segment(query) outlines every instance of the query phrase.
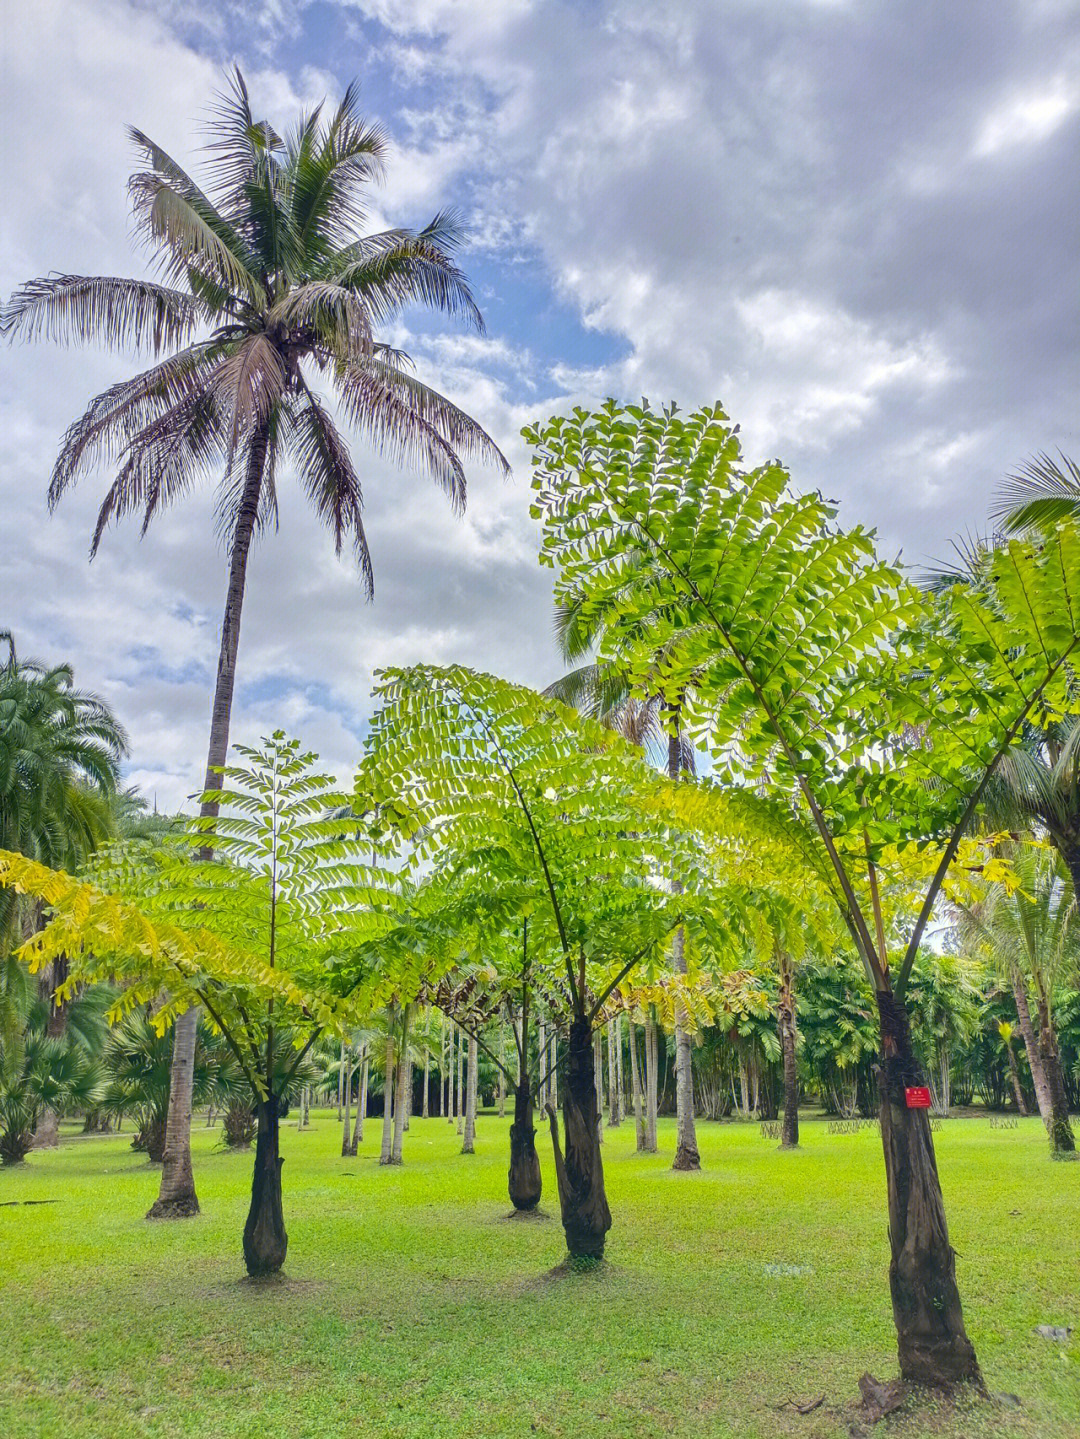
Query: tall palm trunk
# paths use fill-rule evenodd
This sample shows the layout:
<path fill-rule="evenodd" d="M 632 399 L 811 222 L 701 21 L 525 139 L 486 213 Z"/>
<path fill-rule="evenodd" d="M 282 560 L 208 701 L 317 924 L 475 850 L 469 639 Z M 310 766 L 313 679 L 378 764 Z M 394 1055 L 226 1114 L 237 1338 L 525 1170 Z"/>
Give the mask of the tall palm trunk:
<path fill-rule="evenodd" d="M 347 1050 L 343 1047 L 343 1067 L 345 1072 L 344 1095 L 343 1107 L 344 1111 L 341 1154 L 344 1158 L 354 1152 L 352 1148 L 351 1125 L 352 1080 L 354 1071 L 351 1049 Z"/>
<path fill-rule="evenodd" d="M 464 1064 L 465 1050 L 463 1033 L 459 1030 L 457 1034 L 457 1051 L 455 1084 L 456 1122 L 457 1133 L 463 1135 L 465 1098 L 465 1087 Z"/>
<path fill-rule="evenodd" d="M 542 1109 L 546 1107 L 550 1100 L 548 1049 L 546 1022 L 541 1018 L 537 1019 L 538 1067 L 539 1084 L 538 1093 L 538 1101 Z"/>
<path fill-rule="evenodd" d="M 571 1023 L 568 1040 L 568 1067 L 563 1102 L 565 1156 L 560 1146 L 557 1113 L 552 1105 L 548 1107 L 562 1220 L 571 1259 L 597 1260 L 603 1257 L 606 1237 L 612 1221 L 606 1198 L 600 1142 L 593 1046 L 589 1020 L 578 1015 Z"/>
<path fill-rule="evenodd" d="M 1019 1027 L 1024 1041 L 1039 1113 L 1048 1130 L 1052 1121 L 1053 1109 L 1050 1090 L 1032 1021 L 1025 978 L 1018 970 L 1012 970 L 1011 983 L 1017 1010 Z"/>
<path fill-rule="evenodd" d="M 392 1163 L 393 1147 L 393 1093 L 395 1070 L 394 1060 L 395 1056 L 395 1047 L 392 1016 L 389 1023 L 385 1051 L 384 1084 L 384 1110 L 382 1128 L 382 1140 L 379 1164 L 384 1165 Z"/>
<path fill-rule="evenodd" d="M 603 1142 L 604 1121 L 603 1110 L 603 1051 L 602 1030 L 598 1028 L 594 1033 L 593 1039 L 594 1045 L 594 1081 L 596 1093 L 597 1119 L 597 1130 L 599 1143 Z"/>
<path fill-rule="evenodd" d="M 425 1046 L 424 1053 L 423 1076 L 422 1118 L 428 1118 L 430 1110 L 429 1096 L 430 1076 L 430 1050 Z"/>
<path fill-rule="evenodd" d="M 645 1151 L 652 1153 L 657 1152 L 658 1059 L 658 1047 L 656 1026 L 651 1007 L 646 1011 L 645 1033 L 646 1067 L 645 1105 L 646 1109 L 646 1134 Z"/>
<path fill-rule="evenodd" d="M 636 1148 L 638 1152 L 645 1152 L 647 1136 L 643 1107 L 641 1073 L 638 1049 L 637 1029 L 631 1017 L 628 1021 L 629 1035 L 629 1051 L 633 1107 L 635 1116 Z"/>
<path fill-rule="evenodd" d="M 402 1164 L 403 1136 L 408 1108 L 408 1091 L 411 1086 L 411 1065 L 408 1059 L 408 1032 L 413 1005 L 405 1005 L 402 1017 L 401 1042 L 397 1065 L 397 1080 L 395 1088 L 392 1145 L 390 1163 L 397 1165 Z"/>
<path fill-rule="evenodd" d="M 219 789 L 221 780 L 216 771 L 224 766 L 227 757 L 237 655 L 249 552 L 257 520 L 268 445 L 268 430 L 264 424 L 253 433 L 232 546 L 211 722 L 204 791 Z M 192 1087 L 198 1011 L 193 1009 L 180 1016 L 175 1025 L 164 1159 L 159 1195 L 147 1216 L 151 1218 L 177 1218 L 199 1213 L 192 1168 L 190 1140 Z M 204 800 L 200 808 L 200 818 L 217 818 L 218 805 Z M 199 860 L 212 858 L 212 847 L 206 845 L 195 853 Z"/>
<path fill-rule="evenodd" d="M 463 1143 L 462 1154 L 473 1154 L 475 1150 L 478 1048 L 476 1036 L 470 1033 L 468 1045 L 468 1063 Z"/>
<path fill-rule="evenodd" d="M 337 1107 L 338 1111 L 337 1116 L 338 1122 L 342 1123 L 342 1116 L 344 1085 L 344 1079 L 346 1046 L 343 1040 L 340 1049 L 340 1056 L 337 1095 Z"/>
<path fill-rule="evenodd" d="M 1051 1117 L 1048 1127 L 1052 1150 L 1056 1154 L 1075 1152 L 1076 1144 L 1069 1116 L 1067 1096 L 1056 1037 L 1054 1030 L 1048 994 L 1040 979 L 1036 975 L 1036 1004 L 1039 1020 L 1038 1048 L 1049 1090 L 1051 1106 Z"/>
<path fill-rule="evenodd" d="M 797 1148 L 799 1144 L 798 1081 L 796 1047 L 796 1022 L 793 986 L 793 970 L 790 958 L 781 951 L 780 958 L 780 993 L 778 1009 L 778 1025 L 783 1067 L 784 1089 L 784 1104 L 781 1149 Z"/>
<path fill-rule="evenodd" d="M 622 1108 L 618 1074 L 617 1049 L 621 1044 L 621 1031 L 620 1016 L 616 1016 L 608 1022 L 608 1127 L 617 1127 L 621 1124 Z"/>
<path fill-rule="evenodd" d="M 359 1145 L 363 1139 L 364 1120 L 366 1115 L 370 1061 L 369 1056 L 368 1045 L 366 1041 L 362 1047 L 362 1062 L 360 1086 L 357 1103 L 355 1122 L 350 1150 L 351 1155 L 356 1156 Z"/>
<path fill-rule="evenodd" d="M 955 1255 L 949 1237 L 927 1110 L 907 1107 L 905 1090 L 919 1070 L 911 1045 L 909 1019 L 905 1008 L 888 988 L 879 988 L 876 995 L 881 1027 L 882 1057 L 878 1070 L 881 1128 L 887 1180 L 891 1258 L 889 1275 L 901 1373 L 905 1380 L 934 1387 L 968 1381 L 982 1384 L 976 1353 L 967 1335 L 955 1275 Z"/>

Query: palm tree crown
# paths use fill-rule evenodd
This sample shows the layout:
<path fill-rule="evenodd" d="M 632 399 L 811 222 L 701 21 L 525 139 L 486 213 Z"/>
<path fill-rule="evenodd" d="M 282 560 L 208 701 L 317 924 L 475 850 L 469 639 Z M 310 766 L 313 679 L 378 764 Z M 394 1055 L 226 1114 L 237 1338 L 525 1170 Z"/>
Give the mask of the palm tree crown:
<path fill-rule="evenodd" d="M 217 481 L 218 517 L 227 541 L 246 520 L 257 530 L 277 516 L 276 476 L 282 459 L 290 459 L 315 511 L 332 531 L 337 549 L 352 544 L 370 595 L 373 571 L 362 521 L 362 489 L 347 446 L 312 383 L 317 376 L 329 382 L 349 423 L 394 457 L 426 468 L 460 510 L 466 497 L 462 453 L 507 463 L 484 431 L 455 405 L 414 378 L 408 356 L 376 339 L 376 329 L 416 303 L 464 318 L 480 331 L 484 324 L 463 274 L 452 258 L 463 237 L 452 213 L 439 214 L 423 229 L 361 235 L 368 188 L 382 173 L 387 142 L 379 128 L 360 119 L 354 85 L 325 122 L 321 106 L 302 116 L 286 140 L 253 118 L 244 79 L 238 70 L 213 109 L 205 190 L 140 130 L 130 132 L 145 165 L 130 180 L 135 224 L 158 261 L 161 281 L 55 274 L 23 284 L 3 310 L 0 329 L 13 337 L 87 341 L 149 350 L 159 363 L 97 396 L 65 435 L 52 474 L 48 499 L 53 506 L 86 470 L 100 462 L 119 466 L 97 516 L 92 553 L 110 521 L 140 510 L 144 532 L 155 516 L 204 476 Z"/>

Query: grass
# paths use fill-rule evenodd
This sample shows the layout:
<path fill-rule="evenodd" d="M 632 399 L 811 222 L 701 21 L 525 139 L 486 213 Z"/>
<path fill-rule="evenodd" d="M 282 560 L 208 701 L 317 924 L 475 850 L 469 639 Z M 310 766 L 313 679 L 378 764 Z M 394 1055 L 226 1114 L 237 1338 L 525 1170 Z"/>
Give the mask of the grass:
<path fill-rule="evenodd" d="M 378 1123 L 371 1123 L 359 1158 L 343 1161 L 334 1113 L 322 1111 L 304 1133 L 289 1124 L 283 1134 L 285 1203 L 291 1250 L 281 1282 L 246 1282 L 239 1250 L 252 1158 L 218 1150 L 219 1132 L 196 1125 L 194 1136 L 201 1218 L 153 1225 L 141 1218 L 156 1194 L 159 1173 L 129 1148 L 129 1136 L 65 1137 L 59 1149 L 0 1173 L 0 1429 L 4 1439 L 264 1439 L 439 1439 L 648 1436 L 846 1436 L 859 1373 L 895 1374 L 895 1347 L 888 1297 L 883 1164 L 877 1134 L 827 1135 L 824 1123 L 806 1123 L 801 1151 L 782 1155 L 749 1124 L 699 1125 L 704 1173 L 672 1174 L 673 1124 L 661 1120 L 659 1156 L 635 1156 L 631 1124 L 607 1133 L 604 1158 L 614 1223 L 606 1263 L 597 1273 L 552 1275 L 564 1252 L 548 1146 L 542 1147 L 547 1223 L 506 1222 L 507 1120 L 481 1117 L 476 1156 L 459 1156 L 460 1140 L 444 1120 L 413 1121 L 401 1170 L 377 1166 Z M 1080 1331 L 1063 1345 L 1034 1335 L 1035 1324 L 1080 1325 L 1080 1165 L 1051 1164 L 1038 1121 L 995 1132 L 985 1120 L 952 1120 L 936 1138 L 968 1326 L 991 1389 L 1020 1395 L 1022 1406 L 982 1405 L 968 1414 L 921 1409 L 892 1416 L 877 1434 L 1073 1438 L 1080 1435 Z M 783 1402 L 825 1394 L 825 1404 L 805 1417 Z M 5 1201 L 55 1200 L 36 1207 Z"/>

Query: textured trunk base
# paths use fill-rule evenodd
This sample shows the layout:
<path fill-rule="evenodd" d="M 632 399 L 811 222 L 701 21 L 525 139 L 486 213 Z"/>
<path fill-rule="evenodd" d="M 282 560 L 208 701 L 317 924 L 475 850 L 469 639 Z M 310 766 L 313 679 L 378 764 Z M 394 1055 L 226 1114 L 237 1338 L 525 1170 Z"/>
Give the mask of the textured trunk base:
<path fill-rule="evenodd" d="M 288 1244 L 283 1215 L 281 1180 L 282 1159 L 279 1154 L 279 1111 L 277 1099 L 273 1096 L 259 1106 L 255 1161 L 253 1174 L 251 1202 L 243 1236 L 243 1253 L 248 1274 L 253 1277 L 273 1274 L 280 1270 L 285 1260 Z"/>
<path fill-rule="evenodd" d="M 907 1014 L 890 992 L 877 993 L 882 1032 L 883 1060 L 878 1069 L 882 1139 L 887 1179 L 891 1257 L 889 1276 L 901 1374 L 908 1383 L 941 1388 L 967 1382 L 982 1388 L 983 1381 L 973 1345 L 966 1334 L 955 1274 L 955 1255 L 949 1236 L 927 1111 L 907 1108 L 904 1091 L 916 1074 Z"/>
<path fill-rule="evenodd" d="M 165 1200 L 157 1199 L 145 1216 L 148 1220 L 192 1218 L 200 1213 L 200 1207 L 193 1189 L 189 1194 L 181 1195 Z"/>
<path fill-rule="evenodd" d="M 605 1195 L 596 1095 L 593 1046 L 590 1026 L 586 1020 L 576 1019 L 570 1027 L 568 1050 L 568 1073 L 563 1105 L 565 1156 L 560 1148 L 557 1115 L 549 1105 L 549 1112 L 562 1220 L 569 1254 L 572 1260 L 598 1261 L 604 1255 L 606 1235 L 613 1222 Z"/>
<path fill-rule="evenodd" d="M 672 1170 L 683 1171 L 696 1171 L 701 1169 L 700 1155 L 696 1147 L 692 1148 L 680 1145 L 676 1152 L 672 1165 Z"/>
<path fill-rule="evenodd" d="M 50 1108 L 42 1109 L 38 1123 L 33 1136 L 32 1145 L 33 1149 L 42 1149 L 59 1147 L 59 1112 Z"/>
<path fill-rule="evenodd" d="M 528 1084 L 518 1085 L 515 1094 L 515 1117 L 510 1129 L 510 1164 L 508 1174 L 509 1198 L 518 1212 L 529 1212 L 535 1210 L 542 1196 L 542 1177 L 535 1141 L 531 1088 Z"/>

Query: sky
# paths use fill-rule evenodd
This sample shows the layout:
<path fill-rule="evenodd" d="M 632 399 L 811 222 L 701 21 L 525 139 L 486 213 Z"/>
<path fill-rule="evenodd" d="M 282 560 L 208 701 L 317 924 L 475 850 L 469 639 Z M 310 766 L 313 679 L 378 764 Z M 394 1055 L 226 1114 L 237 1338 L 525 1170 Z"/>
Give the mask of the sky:
<path fill-rule="evenodd" d="M 840 521 L 876 526 L 882 548 L 916 566 L 948 556 L 953 537 L 982 531 L 999 482 L 1038 450 L 1076 455 L 1080 335 L 1080 0 L 673 0 L 483 0 L 40 0 L 12 11 L 0 37 L 6 202 L 0 214 L 0 293 L 43 273 L 146 274 L 148 260 L 132 236 L 125 185 L 135 163 L 125 129 L 133 124 L 196 169 L 209 105 L 231 64 L 243 67 L 257 112 L 283 130 L 297 111 L 360 81 L 364 109 L 392 138 L 386 184 L 372 196 L 371 225 L 421 225 L 443 206 L 458 208 L 472 233 L 463 261 L 488 323 L 485 336 L 408 312 L 389 337 L 410 351 L 422 377 L 470 411 L 508 454 L 514 477 L 471 468 L 467 514 L 456 518 L 439 489 L 357 445 L 376 580 L 374 603 L 282 475 L 280 530 L 261 539 L 250 563 L 232 736 L 244 742 L 284 727 L 344 775 L 359 757 L 374 670 L 387 664 L 460 662 L 540 686 L 562 672 L 551 625 L 550 572 L 538 568 L 522 424 L 604 398 L 722 404 L 740 427 L 748 464 L 779 456 L 798 490 L 819 489 L 840 502 Z M 182 806 L 201 782 L 226 573 L 208 492 L 165 514 L 140 541 L 138 521 L 110 530 L 91 565 L 87 546 L 108 474 L 88 475 L 50 517 L 44 495 L 60 435 L 95 393 L 135 370 L 137 356 L 35 344 L 0 350 L 0 627 L 13 629 L 21 656 L 74 663 L 78 683 L 107 697 L 131 735 L 129 779 L 164 810 Z"/>

